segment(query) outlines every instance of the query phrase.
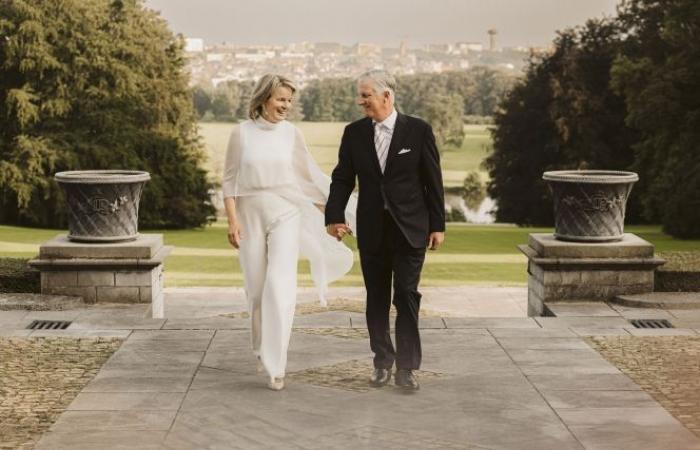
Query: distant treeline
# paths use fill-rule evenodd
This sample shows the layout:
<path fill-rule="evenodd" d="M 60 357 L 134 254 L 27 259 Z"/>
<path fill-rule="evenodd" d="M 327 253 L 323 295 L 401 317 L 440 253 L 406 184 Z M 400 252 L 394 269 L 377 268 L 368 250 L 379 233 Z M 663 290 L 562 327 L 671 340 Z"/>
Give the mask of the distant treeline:
<path fill-rule="evenodd" d="M 504 95 L 515 83 L 515 77 L 502 72 L 483 67 L 476 67 L 468 70 L 431 74 L 410 75 L 397 77 L 397 106 L 400 111 L 426 119 L 433 125 L 440 145 L 461 145 L 463 138 L 463 125 L 465 118 L 470 121 L 487 121 Z M 355 79 L 347 77 L 315 80 L 299 92 L 290 120 L 350 122 L 362 117 L 362 112 L 356 104 L 356 92 Z M 195 108 L 201 120 L 238 121 L 246 119 L 248 103 L 254 86 L 254 81 L 230 81 L 220 84 L 215 88 L 195 87 L 193 96 Z"/>

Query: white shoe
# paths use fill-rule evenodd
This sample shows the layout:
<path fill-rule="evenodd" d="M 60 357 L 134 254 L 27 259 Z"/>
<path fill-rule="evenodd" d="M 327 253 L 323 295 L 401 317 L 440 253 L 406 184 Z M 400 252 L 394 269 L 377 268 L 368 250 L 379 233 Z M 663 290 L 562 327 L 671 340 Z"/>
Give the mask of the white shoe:
<path fill-rule="evenodd" d="M 283 389 L 284 387 L 284 378 L 271 377 L 268 383 L 267 387 L 272 390 L 279 391 Z"/>

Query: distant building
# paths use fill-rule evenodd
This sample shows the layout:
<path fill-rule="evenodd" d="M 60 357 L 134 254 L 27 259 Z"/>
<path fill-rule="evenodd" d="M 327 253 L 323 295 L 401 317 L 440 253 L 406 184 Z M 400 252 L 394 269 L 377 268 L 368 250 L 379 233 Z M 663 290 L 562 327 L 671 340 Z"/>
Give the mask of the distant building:
<path fill-rule="evenodd" d="M 499 32 L 495 29 L 489 29 L 487 32 L 489 36 L 489 50 L 491 51 L 495 51 L 497 50 L 497 46 L 496 37 L 498 33 Z"/>
<path fill-rule="evenodd" d="M 483 44 L 478 42 L 459 42 L 454 46 L 463 53 L 470 52 L 468 51 L 477 52 L 483 52 Z"/>
<path fill-rule="evenodd" d="M 204 52 L 204 40 L 199 38 L 185 38 L 185 51 L 195 53 Z"/>
<path fill-rule="evenodd" d="M 399 49 L 399 54 L 401 57 L 405 57 L 407 55 L 408 51 L 407 46 L 405 41 L 401 41 Z"/>
<path fill-rule="evenodd" d="M 434 53 L 449 53 L 453 50 L 452 44 L 429 44 L 427 45 L 426 46 L 426 51 Z"/>
<path fill-rule="evenodd" d="M 218 62 L 223 61 L 226 55 L 227 54 L 221 53 L 207 53 L 206 57 L 206 61 L 209 62 Z"/>
<path fill-rule="evenodd" d="M 379 45 L 371 43 L 358 43 L 355 47 L 355 52 L 358 56 L 362 56 L 379 55 L 382 51 L 382 47 Z"/>
<path fill-rule="evenodd" d="M 299 58 L 297 59 L 311 58 L 315 55 L 314 54 L 310 52 L 281 52 L 279 57 L 286 58 Z"/>
<path fill-rule="evenodd" d="M 320 43 L 315 43 L 313 47 L 315 52 L 319 54 L 325 53 L 334 54 L 343 54 L 343 47 L 341 44 L 332 42 L 322 42 Z"/>
<path fill-rule="evenodd" d="M 234 55 L 235 58 L 253 62 L 257 62 L 267 60 L 275 57 L 275 51 L 263 51 L 261 52 L 236 52 Z"/>

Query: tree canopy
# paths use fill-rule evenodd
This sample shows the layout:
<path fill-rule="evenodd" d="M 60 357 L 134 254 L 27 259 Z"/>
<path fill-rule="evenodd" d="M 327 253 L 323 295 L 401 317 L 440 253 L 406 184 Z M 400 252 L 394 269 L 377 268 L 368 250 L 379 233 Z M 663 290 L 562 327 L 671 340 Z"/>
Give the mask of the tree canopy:
<path fill-rule="evenodd" d="M 53 178 L 53 173 L 64 170 L 97 169 L 132 169 L 149 171 L 152 177 L 144 192 L 139 223 L 147 227 L 191 227 L 208 223 L 214 212 L 209 193 L 212 187 L 202 166 L 203 154 L 196 128 L 196 119 L 186 73 L 182 39 L 174 36 L 157 14 L 144 8 L 142 0 L 59 0 L 47 2 L 40 0 L 13 0 L 0 3 L 0 124 L 0 221 L 41 226 L 65 226 L 64 199 Z"/>
<path fill-rule="evenodd" d="M 485 162 L 490 173 L 489 193 L 498 203 L 497 220 L 526 224 L 551 225 L 553 221 L 549 192 L 541 179 L 542 171 L 579 168 L 633 170 L 639 173 L 641 179 L 634 187 L 628 206 L 628 222 L 662 222 L 665 231 L 677 237 L 700 237 L 700 75 L 700 3 L 694 0 L 631 0 L 621 3 L 617 18 L 588 21 L 586 25 L 560 32 L 550 53 L 532 56 L 524 78 L 505 96 L 495 117 L 494 152 Z"/>
<path fill-rule="evenodd" d="M 620 11 L 619 20 L 625 30 L 630 30 L 625 42 L 625 51 L 618 56 L 612 71 L 613 88 L 624 97 L 627 109 L 626 123 L 641 134 L 634 144 L 636 157 L 633 167 L 646 182 L 640 186 L 645 215 L 648 219 L 661 222 L 666 232 L 679 237 L 700 237 L 700 3 L 693 0 L 631 0 Z"/>

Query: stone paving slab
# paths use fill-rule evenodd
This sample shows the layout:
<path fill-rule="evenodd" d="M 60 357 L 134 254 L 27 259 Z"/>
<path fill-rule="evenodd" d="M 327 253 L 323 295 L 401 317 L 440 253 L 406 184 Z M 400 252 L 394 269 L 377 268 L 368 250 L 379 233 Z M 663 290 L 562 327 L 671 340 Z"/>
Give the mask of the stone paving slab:
<path fill-rule="evenodd" d="M 173 367 L 179 368 L 184 367 L 195 367 L 200 364 L 205 353 L 204 351 L 165 351 L 161 349 L 149 349 L 145 351 L 133 350 L 127 349 L 116 352 L 103 366 L 104 369 L 128 368 L 137 368 L 141 367 L 150 368 Z"/>
<path fill-rule="evenodd" d="M 0 328 L 0 337 L 27 337 L 31 334 L 33 330 L 22 329 L 4 328 Z"/>
<path fill-rule="evenodd" d="M 121 373 L 120 372 L 103 375 L 98 374 L 99 379 L 94 379 L 84 388 L 82 392 L 186 392 L 189 387 L 192 380 L 191 375 L 175 375 L 169 376 L 145 375 L 129 373 Z"/>
<path fill-rule="evenodd" d="M 577 337 L 549 337 L 545 338 L 539 337 L 512 337 L 510 338 L 499 338 L 498 341 L 505 350 L 525 349 L 532 350 L 591 350 L 587 344 Z"/>
<path fill-rule="evenodd" d="M 574 435 L 585 445 L 595 448 L 618 449 L 642 449 L 655 450 L 663 448 L 671 449 L 695 450 L 700 449 L 700 441 L 689 430 L 678 426 L 678 421 L 661 406 L 640 408 L 597 408 L 563 409 L 557 411 L 560 416 L 569 426 Z"/>
<path fill-rule="evenodd" d="M 134 393 L 130 392 L 118 393 L 93 393 L 83 392 L 78 394 L 68 408 L 69 411 L 159 411 L 163 410 L 168 411 L 177 411 L 180 407 L 186 393 L 173 393 L 169 392 L 159 393 Z"/>
<path fill-rule="evenodd" d="M 498 339 L 503 338 L 554 338 L 577 337 L 578 335 L 568 328 L 499 328 L 488 328 L 489 333 Z"/>
<path fill-rule="evenodd" d="M 585 390 L 607 391 L 614 390 L 632 391 L 637 390 L 643 390 L 626 375 L 619 373 L 602 373 L 548 374 L 540 374 L 530 375 L 526 378 L 540 391 L 551 390 L 572 390 L 576 391 Z"/>
<path fill-rule="evenodd" d="M 30 311 L 12 311 L 0 311 L 0 325 L 19 323 Z"/>
<path fill-rule="evenodd" d="M 157 431 L 165 431 L 169 430 L 178 410 L 153 411 L 131 410 L 108 411 L 100 410 L 83 411 L 77 410 L 68 410 L 63 413 L 54 424 L 51 430 L 60 430 L 68 433 L 71 429 L 77 434 L 94 431 L 121 431 L 125 430 L 142 431 L 152 430 Z"/>
<path fill-rule="evenodd" d="M 557 317 L 615 317 L 620 316 L 618 312 L 612 308 L 607 303 L 601 302 L 546 302 L 544 306 Z"/>
<path fill-rule="evenodd" d="M 542 328 L 569 328 L 573 327 L 580 328 L 625 328 L 630 326 L 629 320 L 619 317 L 569 317 L 535 317 L 534 319 Z"/>
<path fill-rule="evenodd" d="M 530 329 L 540 328 L 540 326 L 533 318 L 492 318 L 488 317 L 482 318 L 462 318 L 446 317 L 444 320 L 447 328 L 486 328 L 490 329 L 495 328 L 507 328 L 511 329 L 516 328 L 532 328 Z"/>
<path fill-rule="evenodd" d="M 162 329 L 181 329 L 179 330 L 194 329 L 209 330 L 222 329 L 245 330 L 250 328 L 250 319 L 219 317 L 207 317 L 205 318 L 177 319 L 167 319 L 166 323 L 163 325 Z"/>
<path fill-rule="evenodd" d="M 162 443 L 167 435 L 167 431 L 142 431 L 132 430 L 104 431 L 94 430 L 89 432 L 79 433 L 72 431 L 46 433 L 34 450 L 92 450 L 99 449 L 122 450 L 162 450 Z"/>
<path fill-rule="evenodd" d="M 585 327 L 581 327 L 573 326 L 568 329 L 573 332 L 577 335 L 582 337 L 591 336 L 628 336 L 630 335 L 627 328 L 605 328 Z"/>
<path fill-rule="evenodd" d="M 545 390 L 540 392 L 551 407 L 557 411 L 565 409 L 602 408 L 640 408 L 638 407 L 654 408 L 659 405 L 648 393 L 638 390 L 625 391 L 625 390 L 598 391 L 594 390 Z"/>
<path fill-rule="evenodd" d="M 127 329 L 131 330 L 140 329 L 161 329 L 165 322 L 165 319 L 133 318 L 125 318 L 117 316 L 107 317 L 92 318 L 81 316 L 72 323 L 70 327 L 73 329 Z"/>

